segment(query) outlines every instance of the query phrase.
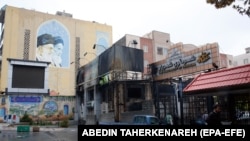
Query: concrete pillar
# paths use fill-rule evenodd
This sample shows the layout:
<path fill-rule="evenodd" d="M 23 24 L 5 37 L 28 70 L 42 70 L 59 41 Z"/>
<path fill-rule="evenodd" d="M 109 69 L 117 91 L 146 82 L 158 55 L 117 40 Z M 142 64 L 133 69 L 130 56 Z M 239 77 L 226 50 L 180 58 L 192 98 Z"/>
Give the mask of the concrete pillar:
<path fill-rule="evenodd" d="M 87 101 L 87 92 L 88 92 L 86 87 L 84 87 L 84 98 L 83 111 L 83 117 L 85 121 L 87 117 L 87 105 L 86 107 Z M 86 84 L 85 83 L 85 85 L 86 85 Z"/>
<path fill-rule="evenodd" d="M 100 90 L 99 92 L 97 88 L 96 90 L 96 84 L 94 87 L 94 102 L 95 100 L 94 107 L 94 114 L 96 118 L 97 121 L 99 121 L 101 113 L 101 95 Z"/>
<path fill-rule="evenodd" d="M 120 120 L 120 114 L 119 101 L 120 103 L 119 98 L 120 100 L 119 95 L 119 85 L 118 84 L 114 84 L 114 118 L 115 122 L 119 122 Z"/>

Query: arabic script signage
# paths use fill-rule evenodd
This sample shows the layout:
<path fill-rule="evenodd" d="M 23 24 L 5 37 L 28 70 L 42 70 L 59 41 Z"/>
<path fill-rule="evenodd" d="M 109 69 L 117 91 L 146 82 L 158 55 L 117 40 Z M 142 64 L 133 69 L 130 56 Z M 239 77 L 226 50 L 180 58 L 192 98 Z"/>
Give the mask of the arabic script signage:
<path fill-rule="evenodd" d="M 42 101 L 42 97 L 40 96 L 11 96 L 10 98 L 10 102 L 41 102 Z"/>
<path fill-rule="evenodd" d="M 182 57 L 180 56 L 178 59 L 171 61 L 166 60 L 166 63 L 159 66 L 158 67 L 158 73 L 156 74 L 160 74 L 172 71 L 174 71 L 185 68 L 191 67 L 198 66 L 210 63 L 212 63 L 211 56 L 211 50 L 210 50 L 199 53 L 193 55 Z"/>
<path fill-rule="evenodd" d="M 214 44 L 207 44 L 203 46 L 195 48 L 196 49 L 190 50 L 185 52 L 183 48 L 186 47 L 182 44 L 179 44 L 170 49 L 169 52 L 168 57 L 165 59 L 151 64 L 152 74 L 154 78 L 154 80 L 161 80 L 170 78 L 174 77 L 178 77 L 183 75 L 187 75 L 200 72 L 205 71 L 209 69 L 213 69 L 213 63 L 219 65 L 219 48 L 217 43 L 212 43 Z"/>

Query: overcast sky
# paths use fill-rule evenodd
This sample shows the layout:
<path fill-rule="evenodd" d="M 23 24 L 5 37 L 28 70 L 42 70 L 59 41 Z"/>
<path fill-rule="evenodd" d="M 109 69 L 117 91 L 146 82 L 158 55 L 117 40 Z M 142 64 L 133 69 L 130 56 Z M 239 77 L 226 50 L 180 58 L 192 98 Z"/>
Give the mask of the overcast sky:
<path fill-rule="evenodd" d="M 250 17 L 240 15 L 237 11 L 230 7 L 218 10 L 212 5 L 206 3 L 206 0 L 0 0 L 0 8 L 7 4 L 7 5 L 21 8 L 30 9 L 50 14 L 54 14 L 58 11 L 64 11 L 73 15 L 73 18 L 88 21 L 94 21 L 112 26 L 113 32 L 113 42 L 115 42 L 126 34 L 130 34 L 138 36 L 142 36 L 147 33 L 155 30 L 171 34 L 170 38 L 173 43 L 181 42 L 185 44 L 193 44 L 197 46 L 204 45 L 204 44 L 217 42 L 220 47 L 220 52 L 233 55 L 239 55 L 245 53 L 245 48 L 250 46 Z"/>

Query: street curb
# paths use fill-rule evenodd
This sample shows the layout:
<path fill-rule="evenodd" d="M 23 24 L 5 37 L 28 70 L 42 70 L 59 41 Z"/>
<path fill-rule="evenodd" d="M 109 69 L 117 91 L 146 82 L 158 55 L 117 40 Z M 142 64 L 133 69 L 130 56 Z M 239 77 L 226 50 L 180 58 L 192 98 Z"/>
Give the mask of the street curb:
<path fill-rule="evenodd" d="M 56 128 L 44 127 L 40 127 L 40 130 L 38 131 L 61 131 L 66 129 L 68 128 Z M 17 131 L 17 128 L 15 127 L 10 127 L 2 126 L 2 128 L 0 128 L 0 134 L 1 132 L 2 131 Z M 32 130 L 29 132 L 34 132 Z"/>

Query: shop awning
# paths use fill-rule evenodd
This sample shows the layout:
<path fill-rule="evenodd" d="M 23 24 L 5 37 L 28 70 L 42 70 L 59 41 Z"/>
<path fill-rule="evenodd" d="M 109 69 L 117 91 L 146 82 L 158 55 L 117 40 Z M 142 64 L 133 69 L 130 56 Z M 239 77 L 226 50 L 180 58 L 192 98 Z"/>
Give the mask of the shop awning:
<path fill-rule="evenodd" d="M 249 65 L 245 65 L 232 68 L 218 70 L 207 73 L 201 74 L 198 76 L 183 89 L 183 93 L 188 95 L 189 94 L 196 94 L 211 93 L 215 94 L 216 93 L 229 93 L 233 91 L 237 91 L 244 90 L 249 91 L 250 89 L 250 63 Z"/>

